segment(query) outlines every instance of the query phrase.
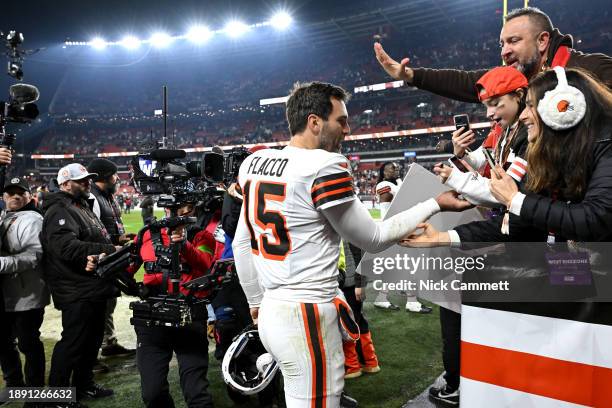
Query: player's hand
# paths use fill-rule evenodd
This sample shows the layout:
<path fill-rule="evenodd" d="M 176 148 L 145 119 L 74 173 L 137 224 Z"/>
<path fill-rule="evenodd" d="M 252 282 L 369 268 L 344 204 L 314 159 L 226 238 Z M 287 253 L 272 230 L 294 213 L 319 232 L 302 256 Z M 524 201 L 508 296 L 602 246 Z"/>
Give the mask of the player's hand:
<path fill-rule="evenodd" d="M 85 270 L 88 272 L 92 272 L 96 269 L 99 262 L 105 255 L 107 254 L 103 253 L 99 255 L 91 255 L 87 256 L 87 262 Z"/>
<path fill-rule="evenodd" d="M 505 172 L 501 166 L 497 165 L 494 172 L 491 172 L 490 189 L 493 196 L 499 201 L 504 204 L 509 208 L 513 198 L 518 192 L 518 187 L 512 178 Z"/>
<path fill-rule="evenodd" d="M 426 223 L 421 223 L 416 227 L 423 230 L 421 233 L 415 232 L 406 237 L 400 241 L 400 246 L 413 247 L 427 247 L 446 246 L 450 245 L 450 240 L 448 232 L 439 232 L 432 224 Z"/>
<path fill-rule="evenodd" d="M 257 325 L 258 323 L 258 319 L 259 307 L 251 307 L 250 310 L 250 314 L 253 321 L 253 324 Z"/>
<path fill-rule="evenodd" d="M 413 77 L 413 70 L 407 66 L 409 62 L 409 58 L 405 58 L 398 62 L 390 57 L 384 50 L 380 43 L 376 42 L 374 45 L 374 51 L 377 59 L 381 66 L 391 77 L 397 80 L 403 80 L 408 83 L 412 83 Z"/>
<path fill-rule="evenodd" d="M 366 293 L 364 289 L 360 287 L 355 287 L 355 297 L 358 302 L 364 302 L 366 299 Z"/>
<path fill-rule="evenodd" d="M 467 148 L 475 141 L 475 135 L 472 129 L 465 131 L 465 127 L 463 127 L 453 132 L 452 137 L 453 149 L 455 156 L 460 157 L 460 158 L 464 156 Z"/>
<path fill-rule="evenodd" d="M 459 194 L 455 191 L 447 191 L 442 193 L 436 197 L 436 201 L 440 207 L 442 212 L 443 211 L 460 212 L 469 209 L 473 207 L 473 204 L 466 200 L 458 198 Z"/>
<path fill-rule="evenodd" d="M 10 149 L 2 147 L 0 147 L 0 164 L 3 165 L 7 165 L 11 164 L 12 157 L 12 153 Z"/>
<path fill-rule="evenodd" d="M 441 162 L 436 164 L 433 168 L 433 172 L 440 177 L 442 183 L 444 184 L 450 176 L 453 170 L 453 167 L 445 165 L 445 164 Z"/>

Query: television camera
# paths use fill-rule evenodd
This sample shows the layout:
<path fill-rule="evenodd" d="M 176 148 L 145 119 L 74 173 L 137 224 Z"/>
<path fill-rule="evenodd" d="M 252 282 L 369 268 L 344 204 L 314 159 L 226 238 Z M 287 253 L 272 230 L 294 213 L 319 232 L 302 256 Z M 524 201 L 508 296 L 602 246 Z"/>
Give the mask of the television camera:
<path fill-rule="evenodd" d="M 6 133 L 6 127 L 7 123 L 28 123 L 34 120 L 38 116 L 39 112 L 35 103 L 39 98 L 39 91 L 35 86 L 27 84 L 15 84 L 10 86 L 8 101 L 0 101 L 0 147 L 11 149 L 16 139 L 16 134 Z M 22 33 L 12 30 L 6 36 L 0 31 L 0 36 L 4 41 L 6 50 L 5 55 L 9 58 L 7 74 L 18 80 L 23 80 L 23 73 L 22 64 L 25 56 L 36 51 L 23 51 L 20 47 L 23 42 L 24 38 Z M 6 165 L 0 165 L 0 192 L 4 185 L 6 174 Z"/>
<path fill-rule="evenodd" d="M 187 203 L 205 202 L 213 199 L 222 199 L 225 190 L 217 186 L 223 184 L 227 185 L 236 179 L 240 165 L 250 152 L 243 148 L 235 148 L 227 154 L 220 154 L 212 152 L 205 153 L 200 160 L 181 162 L 186 156 L 186 151 L 174 149 L 156 149 L 149 152 L 137 155 L 132 161 L 132 177 L 137 190 L 144 195 L 159 195 L 157 203 L 159 207 L 177 208 Z"/>

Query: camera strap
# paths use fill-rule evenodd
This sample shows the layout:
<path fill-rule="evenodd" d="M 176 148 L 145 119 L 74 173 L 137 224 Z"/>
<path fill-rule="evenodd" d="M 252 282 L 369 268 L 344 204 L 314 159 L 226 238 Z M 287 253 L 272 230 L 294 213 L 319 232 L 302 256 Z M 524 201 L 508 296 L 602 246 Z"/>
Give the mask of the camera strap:
<path fill-rule="evenodd" d="M 168 283 L 172 266 L 171 258 L 172 254 L 171 248 L 164 246 L 162 238 L 161 229 L 152 227 L 150 230 L 151 238 L 156 260 L 155 272 L 162 273 L 162 286 L 161 290 L 163 294 L 167 294 Z"/>
<path fill-rule="evenodd" d="M 0 245 L 2 252 L 7 251 L 8 254 L 8 248 L 5 248 L 4 245 L 6 242 L 6 238 L 8 234 L 10 228 L 17 220 L 18 216 L 7 216 L 6 211 L 0 222 L 1 223 L 0 228 L 1 232 Z"/>

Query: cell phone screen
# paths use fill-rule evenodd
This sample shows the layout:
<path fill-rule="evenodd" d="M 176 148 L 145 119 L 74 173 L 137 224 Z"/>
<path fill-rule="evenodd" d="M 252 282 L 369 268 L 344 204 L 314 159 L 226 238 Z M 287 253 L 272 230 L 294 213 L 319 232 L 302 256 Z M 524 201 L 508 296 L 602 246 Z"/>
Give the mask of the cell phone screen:
<path fill-rule="evenodd" d="M 482 150 L 485 157 L 491 169 L 491 172 L 495 173 L 499 178 L 499 174 L 495 171 L 495 163 L 493 157 L 491 153 L 488 149 L 484 148 Z"/>
<path fill-rule="evenodd" d="M 466 114 L 459 114 L 461 115 L 456 115 L 453 117 L 456 129 L 465 128 L 466 131 L 470 129 L 469 118 L 470 117 Z"/>

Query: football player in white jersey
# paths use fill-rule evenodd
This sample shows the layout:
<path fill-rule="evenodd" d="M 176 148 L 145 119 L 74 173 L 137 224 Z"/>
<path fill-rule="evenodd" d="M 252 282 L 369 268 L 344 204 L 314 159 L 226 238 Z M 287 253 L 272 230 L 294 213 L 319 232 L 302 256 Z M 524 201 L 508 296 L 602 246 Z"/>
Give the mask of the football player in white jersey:
<path fill-rule="evenodd" d="M 370 252 L 379 252 L 392 245 L 415 230 L 417 225 L 441 210 L 464 210 L 469 204 L 449 192 L 428 200 L 380 223 L 376 224 L 354 193 L 348 160 L 339 154 L 341 142 L 350 131 L 346 106 L 349 95 L 341 88 L 330 84 L 315 82 L 304 84 L 296 84 L 287 102 L 287 116 L 291 137 L 290 144 L 282 150 L 268 149 L 258 151 L 247 158 L 240 167 L 238 182 L 245 198 L 233 245 L 236 268 L 264 346 L 279 364 L 284 378 L 286 404 L 288 408 L 356 406 L 354 400 L 341 403 L 341 396 L 344 386 L 344 358 L 337 306 L 343 303 L 337 281 L 340 237 Z"/>
<path fill-rule="evenodd" d="M 376 194 L 380 207 L 380 219 L 384 220 L 385 216 L 391 205 L 392 200 L 397 194 L 402 184 L 402 180 L 400 177 L 400 165 L 396 162 L 384 162 L 379 169 L 379 173 L 378 182 L 376 186 Z M 426 314 L 432 312 L 432 308 L 422 304 L 418 301 L 416 295 L 412 293 L 406 293 L 407 299 L 405 307 L 406 311 L 416 313 Z M 374 302 L 374 306 L 382 309 L 399 310 L 399 307 L 395 305 L 388 300 L 388 290 L 380 290 Z"/>

